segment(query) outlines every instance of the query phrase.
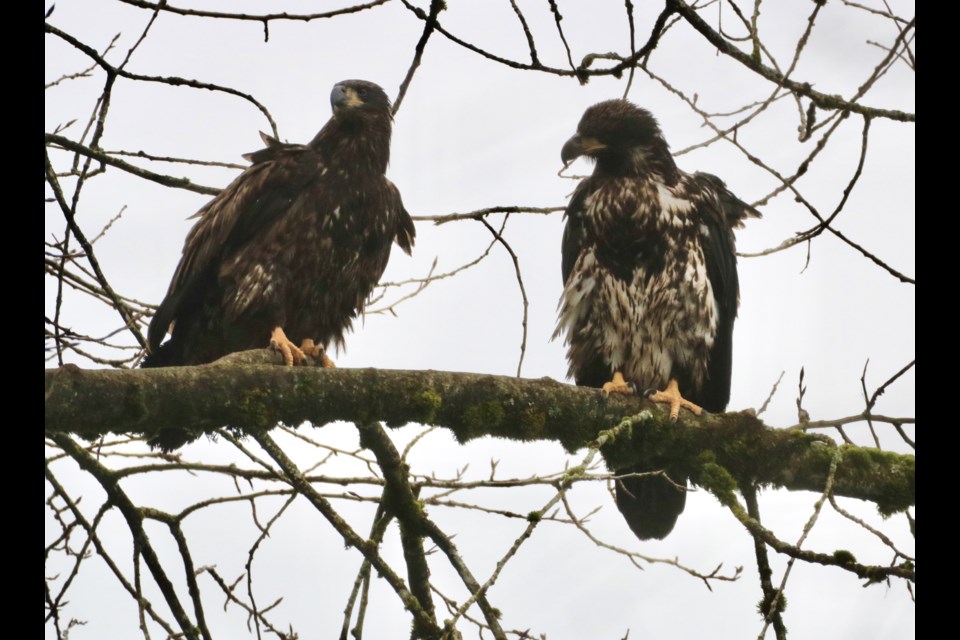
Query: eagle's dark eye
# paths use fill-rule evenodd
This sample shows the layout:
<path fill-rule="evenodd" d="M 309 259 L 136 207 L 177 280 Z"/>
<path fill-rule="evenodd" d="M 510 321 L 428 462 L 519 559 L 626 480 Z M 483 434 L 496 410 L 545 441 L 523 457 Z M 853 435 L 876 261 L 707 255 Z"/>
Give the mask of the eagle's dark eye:
<path fill-rule="evenodd" d="M 357 89 L 357 95 L 361 98 L 365 98 L 367 94 L 367 89 L 362 87 Z"/>

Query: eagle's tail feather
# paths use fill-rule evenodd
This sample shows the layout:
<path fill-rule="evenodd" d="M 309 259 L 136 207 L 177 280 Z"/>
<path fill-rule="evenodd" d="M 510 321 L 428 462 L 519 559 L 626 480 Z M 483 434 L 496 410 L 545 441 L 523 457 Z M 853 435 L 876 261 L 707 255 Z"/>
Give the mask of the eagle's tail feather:
<path fill-rule="evenodd" d="M 680 487 L 686 487 L 687 477 L 667 472 L 673 482 L 661 476 L 632 476 L 621 478 L 616 481 L 616 502 L 618 508 L 632 530 L 639 539 L 663 539 L 671 532 L 685 506 L 686 491 Z M 634 467 L 617 470 L 617 476 L 651 470 Z"/>
<path fill-rule="evenodd" d="M 146 355 L 141 364 L 141 368 L 153 368 L 173 366 L 177 366 L 178 362 L 178 356 L 176 347 L 172 339 L 161 344 L 150 353 Z"/>

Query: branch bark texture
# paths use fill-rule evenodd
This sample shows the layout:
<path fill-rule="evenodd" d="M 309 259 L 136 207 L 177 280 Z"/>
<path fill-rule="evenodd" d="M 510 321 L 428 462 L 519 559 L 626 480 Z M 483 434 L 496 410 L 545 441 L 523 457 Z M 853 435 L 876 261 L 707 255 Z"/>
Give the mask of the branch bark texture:
<path fill-rule="evenodd" d="M 413 422 L 448 427 L 462 443 L 486 435 L 522 441 L 553 440 L 572 453 L 596 439 L 599 433 L 634 415 L 632 428 L 601 449 L 611 469 L 656 461 L 689 467 L 692 476 L 704 464 L 720 464 L 738 479 L 796 490 L 822 491 L 837 444 L 827 438 L 798 430 L 769 428 L 749 412 L 683 417 L 676 423 L 670 423 L 664 410 L 642 398 L 614 396 L 604 398 L 599 390 L 568 385 L 546 378 L 534 380 L 469 373 L 273 366 L 277 355 L 265 349 L 233 355 L 211 365 L 140 370 L 83 370 L 73 366 L 45 370 L 45 429 L 47 434 L 72 433 L 91 439 L 108 433 L 153 435 L 163 428 L 185 429 L 197 436 L 227 425 L 243 433 L 260 434 L 281 422 L 293 426 L 307 421 L 318 427 L 337 420 L 365 424 L 379 420 L 394 428 Z M 915 457 L 842 444 L 842 457 L 834 482 L 834 494 L 875 502 L 882 513 L 891 513 L 915 504 Z"/>

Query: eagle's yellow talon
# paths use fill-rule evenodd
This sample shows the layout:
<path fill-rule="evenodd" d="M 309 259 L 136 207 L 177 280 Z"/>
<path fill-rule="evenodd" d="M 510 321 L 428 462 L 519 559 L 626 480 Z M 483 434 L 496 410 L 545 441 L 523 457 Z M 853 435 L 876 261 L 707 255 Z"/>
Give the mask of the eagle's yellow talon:
<path fill-rule="evenodd" d="M 321 368 L 336 368 L 335 363 L 327 356 L 325 348 L 317 344 L 312 339 L 308 338 L 303 340 L 300 347 L 302 351 L 313 359 L 319 360 Z"/>
<path fill-rule="evenodd" d="M 282 355 L 286 366 L 292 366 L 296 364 L 300 364 L 306 357 L 303 351 L 288 339 L 282 328 L 278 326 L 273 330 L 270 340 L 270 345 L 272 349 L 279 351 Z"/>
<path fill-rule="evenodd" d="M 613 379 L 603 385 L 602 390 L 604 396 L 614 393 L 630 395 L 634 394 L 634 390 L 633 386 L 626 382 L 620 370 L 613 373 Z"/>
<path fill-rule="evenodd" d="M 702 412 L 702 408 L 686 399 L 680 394 L 677 381 L 671 378 L 666 389 L 662 391 L 657 391 L 648 397 L 652 402 L 665 403 L 670 405 L 670 417 L 672 421 L 678 419 L 680 408 L 686 408 L 698 417 Z"/>

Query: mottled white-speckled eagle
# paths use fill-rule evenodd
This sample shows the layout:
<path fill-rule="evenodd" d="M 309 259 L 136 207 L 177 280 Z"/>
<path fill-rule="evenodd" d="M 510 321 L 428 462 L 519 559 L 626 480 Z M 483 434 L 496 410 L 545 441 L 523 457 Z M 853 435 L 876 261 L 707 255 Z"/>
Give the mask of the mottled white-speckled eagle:
<path fill-rule="evenodd" d="M 309 144 L 287 144 L 261 133 L 267 148 L 245 155 L 253 163 L 195 215 L 199 218 L 186 239 L 183 254 L 168 290 L 151 323 L 148 334 L 150 353 L 142 366 L 155 367 L 208 363 L 235 351 L 271 346 L 281 352 L 288 365 L 304 360 L 303 343 L 342 346 L 346 334 L 384 271 L 394 240 L 409 255 L 414 243 L 415 228 L 395 185 L 384 176 L 389 162 L 392 121 L 391 103 L 379 85 L 357 79 L 337 83 L 331 92 L 332 117 Z M 179 443 L 154 442 L 167 449 Z M 172 337 L 161 344 L 169 328 Z"/>
<path fill-rule="evenodd" d="M 738 280 L 733 229 L 758 212 L 732 194 L 718 177 L 704 173 L 687 174 L 677 167 L 656 120 L 649 112 L 625 100 L 608 100 L 586 109 L 575 135 L 566 142 L 561 153 L 565 165 L 584 154 L 597 162 L 593 174 L 578 185 L 567 208 L 562 248 L 563 291 L 556 334 L 565 333 L 570 374 L 578 385 L 601 387 L 608 392 L 647 392 L 654 401 L 670 403 L 674 419 L 682 406 L 699 413 L 701 407 L 712 412 L 724 411 L 730 396 L 733 328 L 738 306 Z M 685 504 L 686 492 L 661 476 L 628 477 L 616 481 L 616 504 L 638 538 L 664 538 L 673 528 Z M 618 475 L 664 469 L 674 482 L 684 487 L 688 477 L 682 468 L 643 465 L 615 470 Z"/>

